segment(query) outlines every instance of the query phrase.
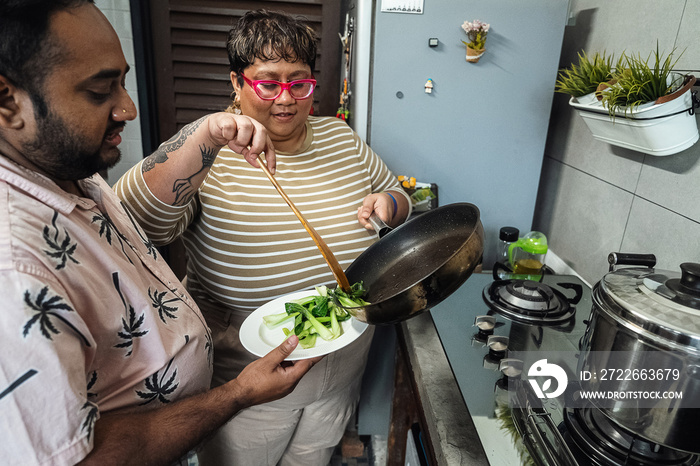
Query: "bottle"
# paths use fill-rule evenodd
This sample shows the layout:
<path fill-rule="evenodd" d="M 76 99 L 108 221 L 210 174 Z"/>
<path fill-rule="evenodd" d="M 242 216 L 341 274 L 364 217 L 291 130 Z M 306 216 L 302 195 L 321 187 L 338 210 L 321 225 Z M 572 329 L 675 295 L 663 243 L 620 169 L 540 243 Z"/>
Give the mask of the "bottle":
<path fill-rule="evenodd" d="M 531 280 L 539 280 L 542 275 L 545 262 L 545 257 L 548 250 L 547 238 L 543 233 L 536 231 L 531 231 L 514 243 L 509 246 L 509 261 L 512 265 L 512 269 L 516 277 Z"/>
<path fill-rule="evenodd" d="M 519 231 L 516 227 L 506 226 L 500 229 L 499 234 L 498 250 L 497 261 L 512 270 L 513 266 L 509 260 L 509 249 L 511 244 L 516 242 L 519 238 Z"/>

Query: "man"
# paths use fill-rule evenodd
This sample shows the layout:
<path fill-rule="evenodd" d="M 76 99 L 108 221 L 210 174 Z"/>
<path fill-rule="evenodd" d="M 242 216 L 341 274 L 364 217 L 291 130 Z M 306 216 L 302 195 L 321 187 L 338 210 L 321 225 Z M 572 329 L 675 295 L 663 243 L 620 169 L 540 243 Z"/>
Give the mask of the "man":
<path fill-rule="evenodd" d="M 119 157 L 120 134 L 127 120 L 135 119 L 136 110 L 123 85 L 128 68 L 115 32 L 91 0 L 6 0 L 0 4 L 0 293 L 4 299 L 0 316 L 0 454 L 5 464 L 169 464 L 177 461 L 241 409 L 287 395 L 316 360 L 282 363 L 298 342 L 295 336 L 249 366 L 235 379 L 208 392 L 211 374 L 211 335 L 196 305 L 126 209 L 96 172 L 114 165 Z M 204 118 L 183 144 L 173 139 L 168 155 L 176 166 L 179 154 L 206 146 L 200 165 L 202 178 L 212 162 L 211 150 L 227 145 L 253 159 L 264 150 L 269 164 L 274 167 L 274 149 L 263 127 L 249 118 L 220 113 Z"/>

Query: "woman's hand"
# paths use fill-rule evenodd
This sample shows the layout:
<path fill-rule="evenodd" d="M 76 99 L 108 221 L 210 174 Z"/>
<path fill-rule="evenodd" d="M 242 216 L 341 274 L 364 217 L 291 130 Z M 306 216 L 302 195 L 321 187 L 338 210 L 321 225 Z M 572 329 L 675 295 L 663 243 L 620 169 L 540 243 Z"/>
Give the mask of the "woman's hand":
<path fill-rule="evenodd" d="M 377 214 L 378 217 L 388 225 L 392 225 L 393 221 L 395 217 L 394 212 L 394 200 L 386 193 L 377 193 L 368 195 L 364 198 L 362 206 L 358 210 L 358 222 L 368 230 L 373 230 L 372 226 L 369 222 L 369 218 L 373 212 Z"/>
<path fill-rule="evenodd" d="M 243 155 L 247 162 L 258 168 L 257 156 L 264 152 L 267 166 L 271 173 L 275 173 L 276 160 L 274 147 L 266 129 L 262 124 L 247 116 L 223 112 L 210 115 L 207 122 L 212 143 L 219 147 L 227 145 L 234 151 Z"/>

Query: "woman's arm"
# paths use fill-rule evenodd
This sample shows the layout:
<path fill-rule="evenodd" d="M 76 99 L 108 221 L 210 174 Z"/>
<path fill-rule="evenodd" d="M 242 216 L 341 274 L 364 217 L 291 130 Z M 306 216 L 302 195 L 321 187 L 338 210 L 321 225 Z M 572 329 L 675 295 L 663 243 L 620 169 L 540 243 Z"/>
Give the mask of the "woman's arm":
<path fill-rule="evenodd" d="M 144 179 L 149 189 L 158 199 L 167 204 L 177 206 L 186 205 L 192 198 L 204 180 L 220 149 L 227 144 L 233 151 L 243 155 L 250 164 L 258 168 L 256 156 L 264 151 L 267 164 L 274 174 L 275 156 L 274 148 L 265 128 L 258 122 L 246 116 L 222 112 L 206 116 L 186 126 L 168 141 L 162 144 L 155 152 L 145 159 L 141 167 Z"/>
<path fill-rule="evenodd" d="M 226 113 L 216 113 L 202 118 L 186 126 L 168 141 L 162 144 L 155 152 L 125 173 L 114 186 L 114 191 L 130 210 L 149 237 L 157 245 L 168 244 L 181 235 L 196 215 L 198 206 L 193 197 L 205 179 L 221 147 L 225 145 L 242 154 L 249 163 L 257 167 L 256 155 L 264 150 L 268 165 L 273 171 L 275 164 L 275 151 L 264 127 L 248 117 Z"/>

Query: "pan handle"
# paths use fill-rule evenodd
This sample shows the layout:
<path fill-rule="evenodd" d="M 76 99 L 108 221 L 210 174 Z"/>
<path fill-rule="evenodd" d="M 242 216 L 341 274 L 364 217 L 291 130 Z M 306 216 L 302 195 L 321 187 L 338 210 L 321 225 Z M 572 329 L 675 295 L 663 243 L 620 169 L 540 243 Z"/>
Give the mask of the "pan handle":
<path fill-rule="evenodd" d="M 381 238 L 387 234 L 392 231 L 392 228 L 387 225 L 383 220 L 381 220 L 377 214 L 373 212 L 370 216 L 368 220 L 380 238 Z"/>

